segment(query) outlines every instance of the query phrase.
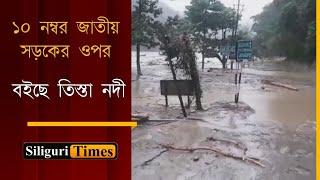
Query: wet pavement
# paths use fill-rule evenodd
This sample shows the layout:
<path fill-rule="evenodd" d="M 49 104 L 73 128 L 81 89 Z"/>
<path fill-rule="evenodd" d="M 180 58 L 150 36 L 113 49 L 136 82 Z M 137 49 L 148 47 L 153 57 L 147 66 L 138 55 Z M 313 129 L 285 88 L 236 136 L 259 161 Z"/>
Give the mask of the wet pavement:
<path fill-rule="evenodd" d="M 158 179 L 172 180 L 197 179 L 286 179 L 294 180 L 299 179 L 315 179 L 315 74 L 313 69 L 307 66 L 294 64 L 287 64 L 280 61 L 260 61 L 251 63 L 249 68 L 244 69 L 240 95 L 240 103 L 234 104 L 234 94 L 236 90 L 234 83 L 234 72 L 229 70 L 221 70 L 221 64 L 215 59 L 206 59 L 205 71 L 200 71 L 201 84 L 203 92 L 202 100 L 205 111 L 196 111 L 193 106 L 188 110 L 188 119 L 182 116 L 178 98 L 174 96 L 169 96 L 169 108 L 165 107 L 165 98 L 160 95 L 160 79 L 172 79 L 167 62 L 156 52 L 145 52 L 141 59 L 143 75 L 138 81 L 133 79 L 132 84 L 132 114 L 149 116 L 150 121 L 143 122 L 132 133 L 132 163 L 133 179 L 141 180 Z M 289 85 L 299 90 L 295 91 L 262 83 L 266 80 Z M 186 104 L 186 97 L 183 98 Z M 133 53 L 133 63 L 135 62 Z"/>

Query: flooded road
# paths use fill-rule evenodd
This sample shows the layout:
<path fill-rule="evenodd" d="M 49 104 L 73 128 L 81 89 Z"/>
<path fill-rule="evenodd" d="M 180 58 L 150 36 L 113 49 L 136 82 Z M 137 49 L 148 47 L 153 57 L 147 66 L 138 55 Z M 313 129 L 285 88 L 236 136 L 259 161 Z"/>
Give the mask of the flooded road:
<path fill-rule="evenodd" d="M 172 79 L 168 66 L 163 57 L 156 53 L 146 52 L 142 59 L 142 70 L 144 75 L 138 81 L 132 80 L 132 114 L 148 116 L 150 120 L 143 123 L 132 132 L 133 168 L 133 179 L 141 180 L 146 179 L 235 179 L 315 179 L 315 74 L 312 68 L 275 61 L 254 62 L 250 67 L 244 69 L 239 105 L 234 103 L 234 94 L 236 90 L 234 83 L 234 71 L 221 69 L 221 64 L 215 59 L 206 59 L 205 71 L 200 71 L 204 111 L 195 111 L 193 106 L 188 112 L 188 118 L 183 118 L 177 97 L 169 97 L 169 108 L 165 107 L 164 97 L 160 95 L 160 79 Z M 285 84 L 298 89 L 298 91 L 290 90 L 285 88 L 263 83 L 265 80 Z M 133 53 L 133 63 L 135 62 Z"/>

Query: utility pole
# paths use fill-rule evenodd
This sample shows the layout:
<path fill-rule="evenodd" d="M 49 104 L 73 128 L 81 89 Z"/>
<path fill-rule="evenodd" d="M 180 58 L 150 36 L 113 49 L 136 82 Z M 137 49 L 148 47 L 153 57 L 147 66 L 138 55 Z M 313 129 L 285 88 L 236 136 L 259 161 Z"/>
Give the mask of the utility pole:
<path fill-rule="evenodd" d="M 238 0 L 238 3 L 233 5 L 233 10 L 237 9 L 235 14 L 234 17 L 234 22 L 232 32 L 232 40 L 235 46 L 235 55 L 236 63 L 238 62 L 237 55 L 237 47 L 238 35 L 237 30 L 238 32 L 238 27 L 240 16 L 240 8 L 241 2 L 242 1 Z M 231 70 L 233 70 L 233 64 L 234 64 L 232 60 L 231 65 Z"/>
<path fill-rule="evenodd" d="M 238 0 L 237 8 L 236 19 L 235 33 L 235 37 L 236 41 L 238 40 L 237 33 L 239 21 L 240 15 L 240 2 L 242 1 Z M 237 57 L 236 58 L 237 60 Z"/>
<path fill-rule="evenodd" d="M 236 14 L 235 12 L 236 8 L 235 9 L 236 4 L 233 4 L 232 13 L 233 11 L 232 25 L 232 42 L 234 40 L 235 34 L 235 28 Z"/>

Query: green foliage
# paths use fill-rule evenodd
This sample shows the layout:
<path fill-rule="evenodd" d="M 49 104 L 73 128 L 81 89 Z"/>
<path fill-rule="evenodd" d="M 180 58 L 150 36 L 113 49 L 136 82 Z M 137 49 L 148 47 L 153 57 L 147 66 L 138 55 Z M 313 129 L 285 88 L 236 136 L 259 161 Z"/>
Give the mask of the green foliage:
<path fill-rule="evenodd" d="M 162 9 L 158 7 L 158 0 L 137 0 L 135 4 L 133 5 L 132 18 L 132 42 L 135 46 L 138 43 L 143 46 L 150 48 L 156 46 L 157 44 L 155 40 L 155 25 L 157 22 L 155 19 L 162 13 Z"/>
<path fill-rule="evenodd" d="M 157 39 L 163 44 L 166 40 L 167 42 L 167 38 L 170 38 L 171 41 L 174 41 L 178 39 L 182 32 L 190 32 L 190 25 L 186 20 L 181 18 L 177 15 L 176 16 L 167 18 L 166 22 L 162 23 L 160 23 L 158 22 L 156 26 L 156 31 Z"/>
<path fill-rule="evenodd" d="M 187 9 L 185 13 L 188 21 L 190 21 L 193 38 L 193 40 L 197 45 L 201 52 L 205 52 L 209 48 L 214 49 L 218 45 L 216 37 L 217 33 L 218 35 L 218 30 L 222 30 L 223 34 L 229 29 L 233 29 L 235 22 L 235 11 L 230 8 L 224 7 L 226 6 L 219 1 L 215 0 L 191 0 L 190 6 L 187 6 L 186 9 Z M 225 36 L 222 38 L 220 39 L 225 39 Z"/>
<path fill-rule="evenodd" d="M 274 0 L 272 3 L 265 7 L 262 13 L 253 17 L 255 23 L 252 29 L 257 34 L 254 40 L 254 53 L 260 56 L 285 56 L 290 60 L 315 61 L 315 0 L 304 0 L 306 1 L 298 0 Z"/>
<path fill-rule="evenodd" d="M 196 59 L 194 52 L 194 48 L 188 36 L 186 35 L 190 33 L 190 26 L 189 22 L 184 19 L 181 19 L 178 15 L 173 17 L 168 17 L 165 23 L 158 23 L 157 28 L 157 38 L 160 43 L 160 49 L 162 54 L 173 60 L 173 63 L 176 69 L 181 69 L 187 77 L 190 75 L 190 69 L 188 65 L 189 63 L 189 59 Z M 186 48 L 188 46 L 188 50 L 190 58 L 182 58 Z M 183 37 L 188 40 L 187 46 L 186 45 Z"/>
<path fill-rule="evenodd" d="M 305 47 L 304 47 L 306 51 L 305 53 L 313 58 L 316 53 L 316 23 L 317 22 L 313 21 L 309 24 L 308 29 L 307 36 L 306 38 Z"/>
<path fill-rule="evenodd" d="M 166 56 L 167 56 L 168 59 L 173 59 L 173 63 L 175 68 L 177 69 L 181 69 L 187 77 L 188 76 L 190 75 L 190 72 L 186 58 L 181 58 L 183 49 L 185 49 L 183 46 L 182 38 L 182 34 L 189 34 L 186 32 L 190 32 L 190 24 L 185 19 L 181 19 L 178 15 L 173 17 L 168 17 L 166 22 L 164 23 L 159 23 L 157 27 L 157 35 L 158 35 L 157 39 L 159 40 L 161 53 Z M 189 53 L 194 54 L 194 48 L 190 48 L 191 52 Z M 191 47 L 191 43 L 189 40 L 189 44 L 188 47 Z M 195 60 L 195 55 L 194 58 Z"/>
<path fill-rule="evenodd" d="M 133 7 L 132 16 L 132 44 L 137 46 L 136 47 L 136 51 L 137 55 L 136 61 L 137 67 L 137 78 L 138 80 L 141 74 L 142 76 L 142 73 L 140 65 L 140 47 L 143 46 L 150 48 L 155 46 L 158 44 L 157 43 L 155 39 L 155 27 L 158 22 L 155 19 L 162 13 L 162 9 L 158 7 L 158 0 L 137 0 Z"/>
<path fill-rule="evenodd" d="M 188 34 L 190 33 L 190 28 L 191 26 L 189 22 L 184 19 L 179 18 L 179 16 L 175 16 L 173 17 L 169 17 L 165 23 L 157 23 L 157 31 L 158 39 L 161 43 L 160 44 L 160 48 L 163 54 L 167 56 L 167 60 L 172 68 L 172 72 L 182 71 L 184 76 L 183 78 L 191 78 L 192 82 L 195 89 L 195 94 L 196 104 L 197 110 L 202 110 L 201 97 L 201 93 L 202 93 L 201 89 L 200 80 L 197 68 L 196 61 L 196 57 L 195 53 L 194 48 Z M 173 74 L 174 78 L 177 76 Z"/>

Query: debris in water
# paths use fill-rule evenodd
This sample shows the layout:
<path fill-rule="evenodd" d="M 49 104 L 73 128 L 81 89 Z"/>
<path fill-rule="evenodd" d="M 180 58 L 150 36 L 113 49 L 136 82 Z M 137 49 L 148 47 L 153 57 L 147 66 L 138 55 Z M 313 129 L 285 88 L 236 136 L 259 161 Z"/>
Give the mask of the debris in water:
<path fill-rule="evenodd" d="M 164 153 L 168 151 L 168 149 L 166 149 L 162 151 L 161 152 L 150 159 L 141 164 L 141 166 L 145 166 L 149 165 L 152 161 L 159 157 Z"/>
<path fill-rule="evenodd" d="M 274 86 L 283 88 L 294 91 L 299 91 L 299 89 L 295 87 L 285 84 L 274 82 L 273 82 L 269 80 L 262 80 L 262 83 L 265 84 Z"/>
<path fill-rule="evenodd" d="M 299 165 L 293 168 L 288 168 L 287 173 L 292 174 L 290 173 L 304 175 L 308 175 L 310 174 L 310 170 L 306 168 Z"/>
<path fill-rule="evenodd" d="M 225 157 L 227 157 L 242 161 L 251 163 L 264 168 L 266 166 L 260 162 L 262 161 L 256 158 L 250 157 L 246 157 L 234 156 L 236 155 L 226 153 L 216 149 L 203 147 L 195 148 L 180 148 L 174 147 L 170 145 L 161 145 L 162 147 L 167 149 L 168 150 L 184 151 L 192 153 L 195 151 L 209 151 L 214 152 L 221 155 Z"/>
<path fill-rule="evenodd" d="M 142 122 L 149 120 L 149 116 L 143 115 L 132 115 L 132 119 L 135 121 Z"/>
<path fill-rule="evenodd" d="M 194 157 L 196 158 L 191 159 L 195 162 L 199 161 L 200 158 L 198 157 Z"/>

